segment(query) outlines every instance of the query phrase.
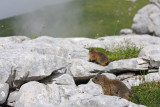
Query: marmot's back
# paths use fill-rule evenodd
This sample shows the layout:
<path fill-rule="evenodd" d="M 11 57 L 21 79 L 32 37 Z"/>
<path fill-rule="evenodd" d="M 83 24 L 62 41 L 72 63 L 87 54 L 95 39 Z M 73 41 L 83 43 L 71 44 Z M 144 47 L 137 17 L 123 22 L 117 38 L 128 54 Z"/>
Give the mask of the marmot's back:
<path fill-rule="evenodd" d="M 89 55 L 89 61 L 98 63 L 99 64 L 103 66 L 107 65 L 109 62 L 109 60 L 106 55 L 102 52 L 97 51 L 97 50 L 92 48 L 91 50 L 90 48 Z"/>

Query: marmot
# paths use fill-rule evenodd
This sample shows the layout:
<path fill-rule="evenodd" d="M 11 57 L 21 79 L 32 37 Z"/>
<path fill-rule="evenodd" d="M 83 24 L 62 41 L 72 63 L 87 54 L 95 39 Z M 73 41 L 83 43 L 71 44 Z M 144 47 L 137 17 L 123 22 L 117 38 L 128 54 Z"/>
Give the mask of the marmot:
<path fill-rule="evenodd" d="M 138 103 L 139 101 L 139 99 L 136 94 L 132 93 L 123 82 L 120 81 L 115 79 L 114 80 L 110 79 L 104 75 L 102 75 L 98 74 L 97 76 L 92 79 L 93 82 L 102 86 L 103 91 L 105 95 L 109 95 L 118 96 L 125 99 L 130 100 L 129 95 L 133 96 L 137 101 Z"/>
<path fill-rule="evenodd" d="M 89 50 L 89 61 L 91 62 L 95 62 L 103 66 L 106 66 L 109 62 L 109 60 L 106 55 L 102 52 L 97 51 L 97 50 L 92 48 L 92 49 Z"/>

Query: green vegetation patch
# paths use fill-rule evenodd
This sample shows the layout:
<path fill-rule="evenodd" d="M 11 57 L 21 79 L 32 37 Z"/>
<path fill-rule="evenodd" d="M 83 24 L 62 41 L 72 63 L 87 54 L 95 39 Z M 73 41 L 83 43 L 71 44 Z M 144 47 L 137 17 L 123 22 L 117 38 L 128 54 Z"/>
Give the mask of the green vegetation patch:
<path fill-rule="evenodd" d="M 118 35 L 121 29 L 126 28 L 131 28 L 133 18 L 139 9 L 148 4 L 149 4 L 149 0 L 138 0 L 135 2 L 133 2 L 125 0 L 74 0 L 68 4 L 70 8 L 69 12 L 70 11 L 73 11 L 75 6 L 80 8 L 81 12 L 78 17 L 77 20 L 78 25 L 77 27 L 73 26 L 69 26 L 66 24 L 63 26 L 71 29 L 66 32 L 66 34 L 67 36 L 72 37 L 89 37 L 93 38 L 98 37 L 110 35 Z M 21 31 L 21 30 L 15 33 L 14 30 L 14 26 L 12 22 L 14 22 L 17 20 L 14 20 L 19 18 L 15 17 L 11 17 L 11 18 L 0 20 L 0 36 L 22 35 L 26 35 L 25 33 Z M 40 31 L 38 35 L 41 35 L 41 33 Z M 77 28 L 76 30 L 72 30 L 75 28 Z M 48 33 L 44 34 L 43 35 L 48 35 L 46 34 Z M 13 23 L 16 24 L 17 26 L 17 23 Z"/>
<path fill-rule="evenodd" d="M 122 59 L 127 59 L 134 58 L 138 57 L 138 55 L 142 48 L 139 48 L 137 47 L 133 44 L 129 45 L 127 44 L 126 46 L 122 46 L 120 45 L 116 48 L 114 49 L 116 50 L 110 51 L 106 50 L 108 49 L 98 48 L 94 48 L 101 52 L 105 53 L 109 59 L 111 61 L 109 62 Z M 88 49 L 90 49 L 89 47 Z"/>
<path fill-rule="evenodd" d="M 140 102 L 140 104 L 145 105 L 148 107 L 160 107 L 160 82 L 154 82 L 148 83 L 150 82 L 146 82 L 144 83 L 139 86 L 135 86 L 131 88 L 131 91 L 135 93 L 139 98 Z M 134 98 L 130 97 L 132 102 L 137 103 L 137 102 Z"/>
<path fill-rule="evenodd" d="M 138 0 L 135 2 L 133 2 L 125 0 L 80 0 L 79 3 L 81 3 L 82 13 L 82 15 L 79 20 L 79 25 L 83 26 L 83 29 L 79 29 L 79 35 L 83 35 L 84 36 L 93 38 L 98 37 L 109 35 L 119 35 L 120 30 L 124 28 L 131 28 L 133 18 L 139 9 L 148 4 L 149 4 L 149 0 Z"/>

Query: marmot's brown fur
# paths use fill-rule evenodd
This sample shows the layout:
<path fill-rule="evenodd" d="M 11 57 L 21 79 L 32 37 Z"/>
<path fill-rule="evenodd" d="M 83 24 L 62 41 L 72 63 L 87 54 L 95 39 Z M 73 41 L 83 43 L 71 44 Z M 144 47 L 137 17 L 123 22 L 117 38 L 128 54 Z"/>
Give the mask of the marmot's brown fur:
<path fill-rule="evenodd" d="M 93 81 L 93 82 L 102 86 L 103 91 L 105 95 L 109 95 L 118 96 L 125 99 L 130 100 L 129 95 L 133 96 L 139 103 L 139 98 L 135 95 L 137 94 L 132 93 L 123 82 L 120 81 L 115 79 L 113 80 L 108 78 L 104 75 L 99 75 L 99 74 L 91 80 Z"/>
<path fill-rule="evenodd" d="M 92 49 L 89 50 L 89 61 L 91 62 L 95 62 L 103 66 L 106 66 L 109 62 L 109 60 L 106 55 L 102 52 L 97 51 L 97 50 L 92 48 Z"/>

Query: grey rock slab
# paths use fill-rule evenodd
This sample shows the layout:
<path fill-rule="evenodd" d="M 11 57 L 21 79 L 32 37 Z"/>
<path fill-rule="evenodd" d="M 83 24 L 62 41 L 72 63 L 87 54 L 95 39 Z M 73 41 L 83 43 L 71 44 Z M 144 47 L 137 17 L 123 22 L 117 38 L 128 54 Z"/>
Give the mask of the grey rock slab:
<path fill-rule="evenodd" d="M 79 91 L 78 91 L 76 86 L 70 85 L 59 85 L 58 88 L 59 86 L 59 90 L 58 90 L 60 94 L 61 102 L 63 102 L 67 100 L 70 101 L 71 97 L 77 94 L 79 94 Z"/>
<path fill-rule="evenodd" d="M 15 43 L 21 43 L 25 41 L 30 40 L 31 39 L 25 36 L 11 36 L 9 37 L 0 37 L 0 46 L 2 46 L 6 44 Z"/>
<path fill-rule="evenodd" d="M 12 106 L 10 107 L 14 107 L 17 94 L 18 94 L 18 91 L 13 91 L 12 93 L 11 91 L 7 100 L 7 105 Z"/>
<path fill-rule="evenodd" d="M 77 44 L 74 44 L 71 42 L 72 43 L 68 42 L 63 42 L 64 40 L 63 38 L 55 38 L 44 36 L 43 36 L 32 40 L 24 42 L 23 47 L 24 45 L 26 50 L 27 49 L 33 52 L 36 52 L 42 54 L 50 54 L 58 56 L 65 57 L 67 59 L 75 58 L 86 59 L 88 58 L 88 50 L 83 48 L 83 47 Z M 65 40 L 67 41 L 68 41 L 70 40 Z"/>
<path fill-rule="evenodd" d="M 103 94 L 103 91 L 101 86 L 96 84 L 94 82 L 93 83 L 91 79 L 87 84 L 83 84 L 78 86 L 78 91 L 81 93 L 93 95 L 97 96 L 95 95 L 99 95 Z"/>
<path fill-rule="evenodd" d="M 5 38 L 0 38 L 1 41 L 1 39 L 3 40 L 10 41 L 12 42 L 4 43 L 2 41 L 1 45 L 4 48 L 0 48 L 0 53 L 1 51 L 0 58 L 0 74 L 1 72 L 0 78 L 1 76 L 0 81 L 1 81 L 9 83 L 10 87 L 17 87 L 25 82 L 33 80 L 39 80 L 51 75 L 52 72 L 59 70 L 67 66 L 67 62 L 66 59 L 68 59 L 62 56 L 66 56 L 65 53 L 62 55 L 61 50 L 59 50 L 58 46 L 56 47 L 57 46 L 52 47 L 52 44 L 47 43 L 47 42 L 31 40 L 27 39 L 27 37 L 7 37 Z M 86 52 L 86 57 L 88 54 L 86 50 Z"/>
<path fill-rule="evenodd" d="M 152 46 L 148 46 L 142 49 L 138 56 L 138 57 L 142 58 L 146 60 L 150 63 L 150 68 L 157 68 L 158 69 L 160 65 L 160 45 L 150 45 Z"/>
<path fill-rule="evenodd" d="M 160 45 L 160 38 L 158 37 L 147 35 L 141 35 L 133 34 L 128 34 L 130 35 L 113 36 L 109 36 L 97 38 L 104 44 L 104 49 L 111 50 L 109 51 L 114 51 L 116 49 L 120 47 L 130 46 L 131 47 L 135 46 L 139 48 L 141 48 L 152 45 Z"/>
<path fill-rule="evenodd" d="M 73 76 L 74 77 L 78 78 L 81 77 L 89 77 L 95 75 L 100 72 L 105 72 L 106 70 L 107 69 L 103 66 L 90 62 L 89 62 L 85 60 L 79 59 L 74 59 L 70 61 L 70 65 L 68 66 L 67 70 L 66 74 L 67 73 Z"/>
<path fill-rule="evenodd" d="M 145 82 L 150 82 L 155 81 L 156 82 L 160 81 L 160 75 L 157 74 L 159 73 L 150 73 L 146 75 L 145 76 Z"/>
<path fill-rule="evenodd" d="M 74 44 L 78 44 L 78 45 L 83 47 L 84 48 L 95 47 L 99 47 L 104 48 L 104 44 L 100 41 L 102 40 L 93 39 L 89 38 L 68 38 L 68 40 L 69 40 Z"/>
<path fill-rule="evenodd" d="M 154 45 L 156 44 L 160 44 L 160 38 L 152 36 L 146 34 L 142 35 L 134 34 L 126 34 L 128 35 L 115 36 L 111 36 L 101 37 L 96 39 L 82 38 L 66 38 L 64 39 L 56 38 L 60 41 L 70 41 L 69 43 L 76 46 L 85 48 L 96 47 L 103 48 L 109 50 L 113 50 L 120 46 L 124 46 L 128 45 L 128 42 L 130 46 L 135 45 L 137 46 L 135 47 L 143 47 L 154 44 Z M 67 44 L 69 42 L 63 42 Z"/>
<path fill-rule="evenodd" d="M 74 80 L 72 76 L 68 74 L 57 73 L 53 73 L 52 75 L 40 81 L 41 82 L 47 84 L 51 84 L 64 85 L 71 85 L 75 86 L 75 84 Z"/>
<path fill-rule="evenodd" d="M 126 29 L 121 29 L 120 31 L 120 35 L 125 35 L 132 34 L 133 33 L 132 29 L 124 28 Z"/>
<path fill-rule="evenodd" d="M 156 23 L 160 21 L 160 14 L 159 16 L 160 8 L 159 1 L 155 0 L 151 0 L 152 4 L 149 4 L 145 6 L 141 9 L 138 12 L 135 16 L 133 20 L 132 28 L 134 32 L 136 32 L 138 34 L 155 34 L 156 36 L 160 36 L 160 32 L 159 30 L 160 26 L 159 23 Z"/>
<path fill-rule="evenodd" d="M 117 73 L 125 71 L 136 71 L 143 70 L 147 70 L 149 65 L 146 61 L 140 58 L 133 58 L 131 59 L 126 59 L 122 60 L 114 61 L 110 63 L 109 63 L 108 67 L 109 71 L 107 72 Z"/>
<path fill-rule="evenodd" d="M 6 83 L 0 83 L 0 104 L 2 104 L 6 101 L 9 91 L 9 85 Z"/>
<path fill-rule="evenodd" d="M 116 79 L 121 80 L 121 81 L 125 79 L 130 78 L 136 75 L 134 74 L 136 73 L 126 73 L 118 75 Z"/>
<path fill-rule="evenodd" d="M 140 76 L 133 76 L 135 77 L 128 78 L 122 81 L 130 90 L 132 86 L 138 86 L 143 83 L 142 81 L 142 77 Z"/>
<path fill-rule="evenodd" d="M 12 68 L 11 66 L 10 71 L 8 70 L 9 74 L 10 73 L 10 77 L 7 76 L 9 80 L 6 82 L 10 83 L 10 86 L 15 87 L 17 87 L 25 82 L 35 80 L 40 80 L 52 74 L 52 72 L 54 72 L 65 67 L 66 67 L 66 60 L 64 58 L 52 55 L 43 55 L 36 53 L 23 53 L 15 58 L 5 59 L 8 60 L 12 64 Z M 0 71 L 2 72 L 6 72 L 6 71 Z M 5 68 L 5 65 L 1 65 L 4 66 Z M 3 70 L 3 68 L 1 69 Z"/>
<path fill-rule="evenodd" d="M 86 49 L 81 45 L 79 45 L 79 42 L 75 42 L 71 40 L 75 38 L 55 38 L 46 36 L 42 36 L 40 37 L 39 37 L 33 40 L 25 42 L 27 43 L 25 44 L 37 44 L 39 45 L 35 45 L 33 48 L 34 51 L 46 54 L 53 54 L 55 55 L 64 57 L 69 59 L 73 58 L 77 58 L 87 60 L 88 58 L 88 50 Z M 74 39 L 81 40 L 81 38 L 80 38 L 76 38 Z"/>
<path fill-rule="evenodd" d="M 60 97 L 58 92 L 57 94 L 57 85 L 53 86 L 52 88 L 46 85 L 33 81 L 28 83 L 27 83 L 23 85 L 22 86 L 19 91 L 16 97 L 16 100 L 15 107 L 56 107 L 60 102 Z"/>
<path fill-rule="evenodd" d="M 107 104 L 107 107 L 126 107 L 124 106 L 131 107 L 145 107 L 147 106 L 139 105 L 135 104 L 124 99 L 118 98 L 120 97 L 113 96 L 103 95 L 95 96 L 91 96 L 87 94 L 83 94 L 83 96 L 81 95 L 76 96 L 79 98 L 75 98 L 74 96 L 73 100 L 69 101 L 68 101 L 61 103 L 60 107 L 65 107 L 63 106 L 68 107 L 106 107 Z"/>
<path fill-rule="evenodd" d="M 160 1 L 158 0 L 150 0 L 150 2 L 156 5 L 158 6 L 156 7 L 160 7 Z"/>
<path fill-rule="evenodd" d="M 149 68 L 148 73 L 151 73 L 158 72 L 158 69 L 150 69 Z"/>
<path fill-rule="evenodd" d="M 129 89 L 133 86 L 138 86 L 143 83 L 146 82 L 151 82 L 155 81 L 156 82 L 160 81 L 160 75 L 157 73 L 159 72 L 155 73 L 150 73 L 146 75 L 142 76 L 144 75 L 140 76 L 139 74 L 139 76 L 135 76 L 131 78 L 126 79 L 122 81 Z"/>
<path fill-rule="evenodd" d="M 102 75 L 104 75 L 108 77 L 110 79 L 116 79 L 116 75 L 115 75 L 111 73 L 102 73 Z"/>
<path fill-rule="evenodd" d="M 137 105 L 124 99 L 114 96 L 102 95 L 102 90 L 100 86 L 96 84 L 94 84 L 91 80 L 88 84 L 84 85 L 81 85 L 76 88 L 76 86 L 70 85 L 60 85 L 52 84 L 46 85 L 33 81 L 22 85 L 22 86 L 16 96 L 16 100 L 15 107 L 44 107 L 42 106 L 49 107 L 91 107 L 89 106 L 96 107 L 104 107 L 107 105 L 110 107 L 118 106 L 119 107 L 130 106 L 141 107 L 143 105 Z M 93 89 L 93 90 L 91 89 L 92 87 Z M 96 91 L 99 90 L 98 92 Z"/>

